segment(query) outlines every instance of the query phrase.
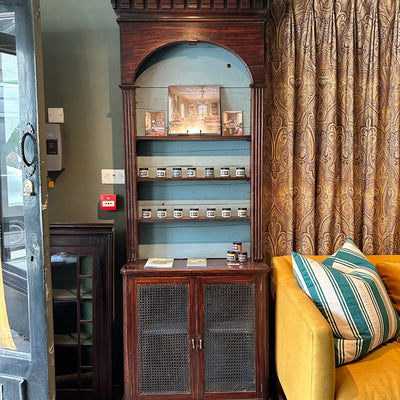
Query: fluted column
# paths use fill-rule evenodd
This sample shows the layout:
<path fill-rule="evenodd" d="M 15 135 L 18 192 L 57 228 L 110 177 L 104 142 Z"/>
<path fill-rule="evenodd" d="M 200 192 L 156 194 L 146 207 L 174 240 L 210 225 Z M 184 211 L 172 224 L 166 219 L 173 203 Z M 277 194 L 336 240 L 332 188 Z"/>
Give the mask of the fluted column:
<path fill-rule="evenodd" d="M 254 262 L 261 262 L 263 257 L 263 237 L 262 233 L 263 225 L 262 221 L 263 217 L 263 130 L 263 101 L 264 87 L 260 85 L 252 85 L 252 145 L 251 186 L 251 203 L 252 221 L 251 225 L 252 257 Z"/>

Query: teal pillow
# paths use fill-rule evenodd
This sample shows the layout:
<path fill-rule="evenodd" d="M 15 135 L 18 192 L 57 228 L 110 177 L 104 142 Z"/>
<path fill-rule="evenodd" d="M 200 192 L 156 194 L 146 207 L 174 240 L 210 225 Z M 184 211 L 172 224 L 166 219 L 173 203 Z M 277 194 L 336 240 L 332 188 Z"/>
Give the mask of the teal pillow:
<path fill-rule="evenodd" d="M 355 360 L 385 342 L 397 336 L 400 330 L 400 321 L 383 283 L 374 265 L 369 262 L 352 240 L 348 239 L 338 251 L 321 263 L 296 253 L 292 253 L 293 269 L 296 279 L 303 291 L 312 299 L 331 327 L 334 336 L 335 356 L 336 366 Z"/>

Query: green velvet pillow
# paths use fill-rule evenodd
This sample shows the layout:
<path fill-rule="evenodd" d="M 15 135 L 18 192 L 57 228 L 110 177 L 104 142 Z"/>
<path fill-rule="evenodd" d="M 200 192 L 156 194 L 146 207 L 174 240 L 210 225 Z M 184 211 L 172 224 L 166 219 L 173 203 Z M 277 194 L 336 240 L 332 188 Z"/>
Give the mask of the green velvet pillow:
<path fill-rule="evenodd" d="M 292 254 L 294 274 L 301 288 L 313 301 L 331 326 L 334 338 L 336 366 L 355 360 L 390 339 L 398 335 L 400 328 L 400 319 L 391 301 L 384 285 L 375 267 L 367 259 L 349 238 L 338 251 L 321 263 L 296 253 Z"/>

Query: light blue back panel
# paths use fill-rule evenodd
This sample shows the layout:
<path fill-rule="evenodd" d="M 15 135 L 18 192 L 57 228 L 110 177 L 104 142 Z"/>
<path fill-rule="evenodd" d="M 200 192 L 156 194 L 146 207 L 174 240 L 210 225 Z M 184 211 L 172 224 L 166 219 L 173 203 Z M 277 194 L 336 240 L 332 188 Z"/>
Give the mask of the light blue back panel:
<path fill-rule="evenodd" d="M 219 85 L 221 89 L 221 111 L 243 111 L 243 135 L 250 135 L 250 108 L 251 103 L 250 76 L 244 64 L 234 55 L 225 49 L 206 43 L 200 43 L 196 45 L 181 43 L 161 49 L 145 61 L 140 69 L 135 84 L 140 87 L 136 91 L 136 120 L 138 136 L 144 135 L 145 111 L 164 111 L 168 122 L 168 85 Z M 206 222 L 146 223 L 139 224 L 139 242 L 146 253 L 145 257 L 163 256 L 157 251 L 168 251 L 177 252 L 177 257 L 196 256 L 199 252 L 199 246 L 207 242 L 211 251 L 207 252 L 207 246 L 201 248 L 201 255 L 205 257 L 226 256 L 227 245 L 234 241 L 250 242 L 250 221 L 207 221 Z M 211 181 L 174 181 L 142 182 L 138 183 L 138 200 L 143 201 L 168 201 L 170 205 L 175 201 L 222 201 L 229 208 L 231 201 L 239 200 L 250 201 L 250 181 Z M 235 166 L 234 158 L 243 157 L 250 159 L 251 142 L 244 140 L 199 140 L 177 141 L 153 140 L 137 142 L 137 156 L 144 157 L 182 157 L 182 163 L 198 165 L 203 165 L 202 159 L 209 160 L 209 157 L 230 157 L 233 161 L 228 165 Z M 150 250 L 154 244 L 154 253 Z M 167 255 L 174 257 L 175 253 Z"/>
<path fill-rule="evenodd" d="M 171 201 L 176 200 L 227 200 L 226 206 L 229 207 L 229 200 L 237 200 L 248 199 L 250 195 L 250 186 L 249 182 L 237 181 L 212 181 L 208 182 L 202 181 L 189 182 L 175 181 L 164 181 L 160 182 L 143 182 L 139 183 L 138 200 L 167 200 Z"/>
<path fill-rule="evenodd" d="M 205 140 L 199 141 L 195 140 L 181 141 L 176 141 L 154 140 L 152 141 L 142 141 L 137 143 L 137 153 L 142 156 L 178 156 L 185 157 L 208 156 L 250 156 L 250 141 L 227 140 L 219 141 Z"/>
<path fill-rule="evenodd" d="M 213 243 L 220 242 L 222 238 L 224 242 L 231 242 L 235 241 L 250 242 L 249 222 L 245 221 L 239 222 L 223 222 L 219 221 L 214 223 L 200 222 L 163 223 L 141 224 L 140 228 L 141 244 L 178 243 L 186 244 L 197 243 Z"/>

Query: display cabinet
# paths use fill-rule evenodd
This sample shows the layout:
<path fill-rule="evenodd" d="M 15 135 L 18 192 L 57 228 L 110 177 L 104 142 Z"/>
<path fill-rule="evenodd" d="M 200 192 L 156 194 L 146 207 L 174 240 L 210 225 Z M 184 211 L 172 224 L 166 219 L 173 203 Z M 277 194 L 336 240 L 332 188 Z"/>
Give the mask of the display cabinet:
<path fill-rule="evenodd" d="M 210 260 L 208 269 L 188 269 L 183 260 L 176 261 L 173 269 L 163 272 L 145 269 L 141 262 L 136 269 L 124 269 L 125 314 L 126 322 L 124 333 L 129 350 L 126 354 L 125 361 L 126 376 L 125 399 L 239 399 L 267 399 L 268 383 L 266 379 L 267 359 L 267 337 L 266 333 L 267 307 L 265 290 L 267 286 L 267 268 L 261 264 L 247 263 L 240 268 L 221 267 L 220 260 Z"/>
<path fill-rule="evenodd" d="M 57 399 L 102 399 L 107 400 L 112 398 L 111 363 L 112 286 L 113 278 L 113 226 L 109 224 L 51 224 L 50 229 L 51 263 L 55 356 L 55 366 Z"/>
<path fill-rule="evenodd" d="M 269 269 L 263 262 L 263 170 L 263 94 L 265 83 L 265 29 L 266 1 L 174 0 L 163 1 L 111 0 L 120 28 L 121 62 L 121 80 L 125 153 L 127 262 L 122 271 L 124 283 L 124 331 L 125 399 L 230 399 L 235 398 L 264 399 L 268 398 L 268 383 L 267 296 L 265 283 L 268 279 Z M 221 89 L 219 102 L 207 99 L 205 92 L 196 99 L 186 99 L 176 86 L 193 86 L 209 88 L 216 85 Z M 225 256 L 234 241 L 241 241 L 250 261 L 239 266 L 227 265 Z M 173 268 L 151 270 L 143 267 L 146 259 L 152 257 L 166 257 L 175 259 Z M 219 312 L 212 309 L 211 303 L 235 298 L 230 293 L 236 293 L 246 306 L 232 302 Z M 239 130 L 223 118 L 228 111 L 242 113 L 242 125 Z M 207 267 L 187 268 L 186 261 L 190 257 L 207 257 Z M 184 125 L 187 119 L 202 114 L 201 128 Z M 214 130 L 217 117 L 221 120 L 220 132 Z M 246 307 L 255 313 L 244 316 Z M 215 216 L 207 216 L 208 209 L 214 210 Z M 208 168 L 214 168 L 214 177 L 208 173 Z M 196 176 L 191 175 L 191 168 L 196 168 Z M 237 168 L 245 173 L 236 175 Z"/>

